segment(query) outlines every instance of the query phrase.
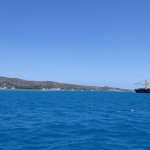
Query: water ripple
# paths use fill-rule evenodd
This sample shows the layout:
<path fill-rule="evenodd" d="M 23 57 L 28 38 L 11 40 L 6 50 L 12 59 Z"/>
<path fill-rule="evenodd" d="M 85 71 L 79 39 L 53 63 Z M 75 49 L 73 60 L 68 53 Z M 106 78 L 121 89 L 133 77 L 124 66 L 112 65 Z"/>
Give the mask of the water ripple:
<path fill-rule="evenodd" d="M 98 149 L 115 150 L 149 150 L 150 146 L 149 142 L 150 138 L 150 95 L 130 93 L 104 92 L 51 92 L 29 91 L 0 91 L 0 150 L 66 150 L 94 150 Z"/>

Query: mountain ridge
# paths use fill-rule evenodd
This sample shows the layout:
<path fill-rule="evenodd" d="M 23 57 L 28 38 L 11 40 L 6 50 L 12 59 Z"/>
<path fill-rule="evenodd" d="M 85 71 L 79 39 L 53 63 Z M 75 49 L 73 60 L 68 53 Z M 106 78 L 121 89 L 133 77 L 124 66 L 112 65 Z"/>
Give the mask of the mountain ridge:
<path fill-rule="evenodd" d="M 80 85 L 74 84 L 62 83 L 51 81 L 38 81 L 26 80 L 18 78 L 2 77 L 0 77 L 0 89 L 27 89 L 44 90 L 55 90 L 76 91 L 111 91 L 126 92 L 130 92 L 130 90 L 106 86 L 102 87 L 94 86 Z"/>

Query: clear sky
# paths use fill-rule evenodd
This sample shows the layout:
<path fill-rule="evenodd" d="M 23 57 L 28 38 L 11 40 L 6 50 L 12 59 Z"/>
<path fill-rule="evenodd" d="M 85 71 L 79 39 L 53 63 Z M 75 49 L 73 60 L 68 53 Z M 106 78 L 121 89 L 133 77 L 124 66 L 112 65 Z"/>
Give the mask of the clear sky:
<path fill-rule="evenodd" d="M 146 79 L 150 79 L 150 0 L 0 0 L 0 76 L 15 77 L 31 80 L 47 80 L 68 83 L 82 84 L 86 85 L 107 86 L 126 88 L 130 89 L 134 88 L 134 82 Z"/>

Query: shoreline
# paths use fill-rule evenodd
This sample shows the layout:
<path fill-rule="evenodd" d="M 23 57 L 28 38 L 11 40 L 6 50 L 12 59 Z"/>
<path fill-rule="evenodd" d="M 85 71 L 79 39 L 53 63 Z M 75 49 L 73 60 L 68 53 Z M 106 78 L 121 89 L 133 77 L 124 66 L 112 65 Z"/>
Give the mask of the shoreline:
<path fill-rule="evenodd" d="M 125 93 L 136 93 L 133 91 L 111 91 L 113 90 L 109 91 L 88 91 L 84 90 L 86 91 L 82 90 L 44 90 L 30 89 L 0 89 L 0 91 L 33 91 L 46 92 L 111 92 L 122 93 L 120 92 Z"/>

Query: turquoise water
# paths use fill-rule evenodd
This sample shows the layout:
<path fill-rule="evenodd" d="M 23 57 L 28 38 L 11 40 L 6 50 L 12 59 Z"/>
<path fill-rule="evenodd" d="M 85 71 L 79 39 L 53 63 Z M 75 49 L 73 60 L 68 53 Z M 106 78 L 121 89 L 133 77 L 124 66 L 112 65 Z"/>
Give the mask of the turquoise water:
<path fill-rule="evenodd" d="M 150 94 L 123 93 L 111 92 L 68 92 L 22 91 L 0 91 L 0 150 L 102 150 L 149 150 L 150 148 Z"/>

